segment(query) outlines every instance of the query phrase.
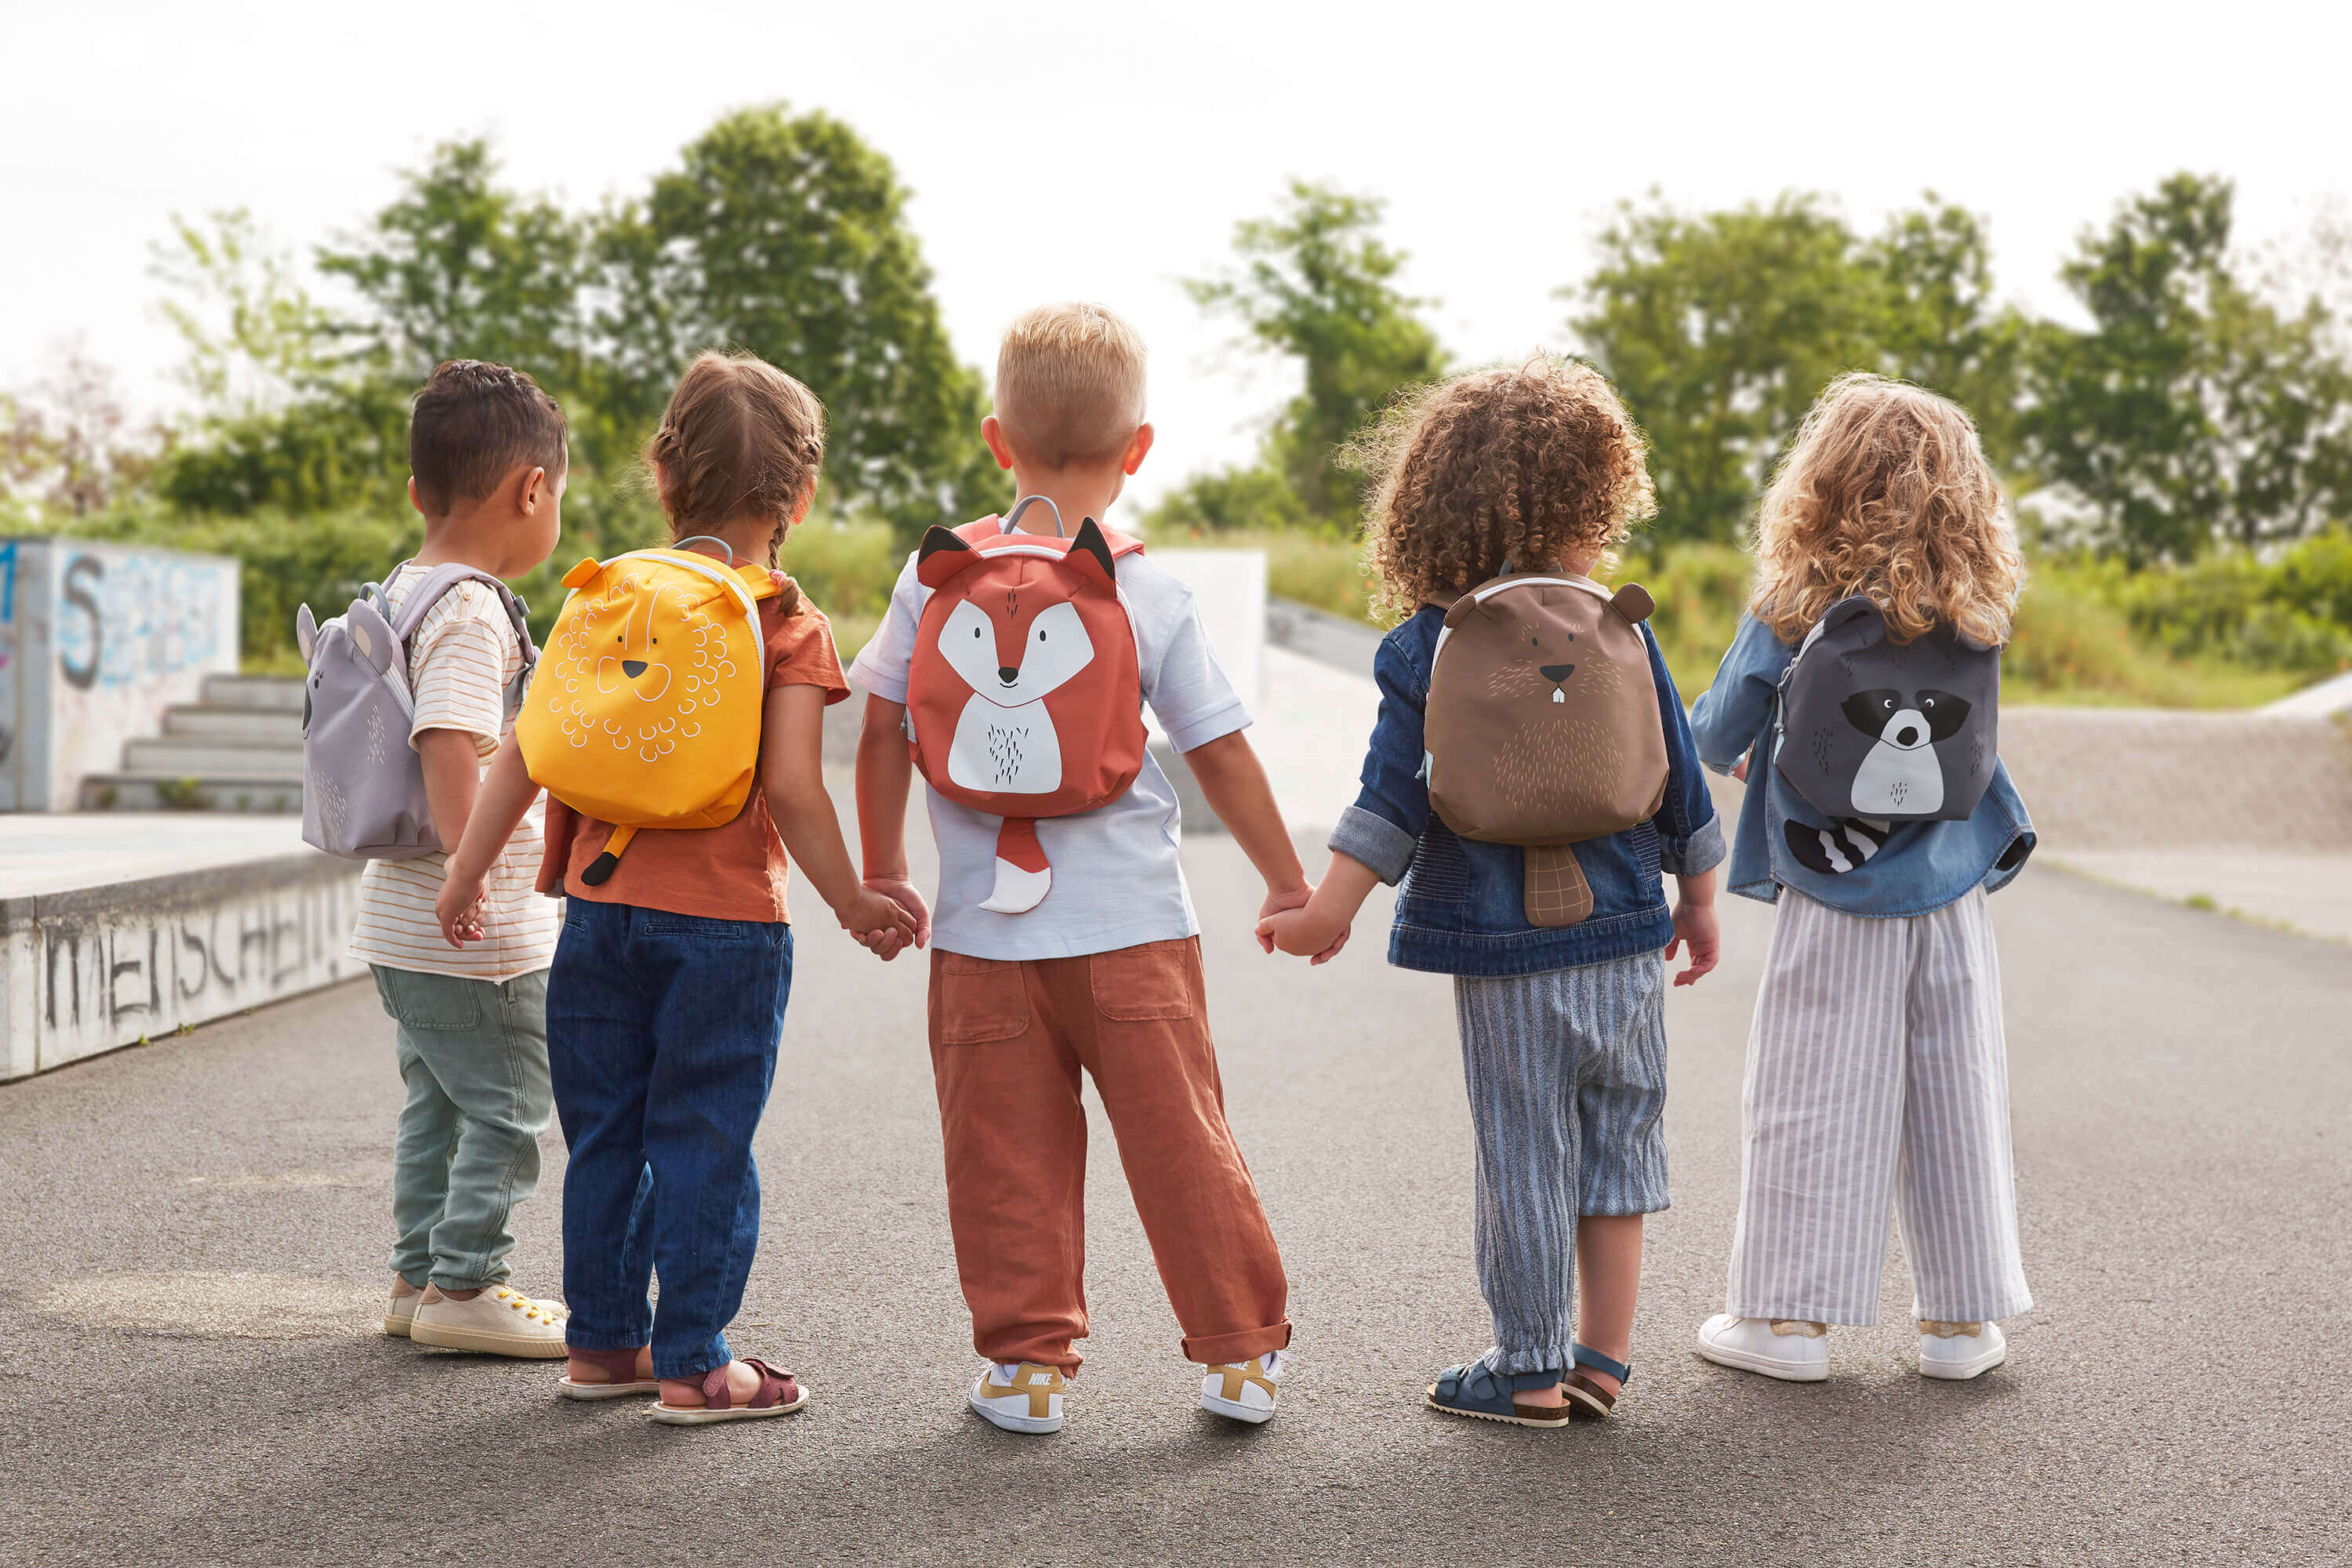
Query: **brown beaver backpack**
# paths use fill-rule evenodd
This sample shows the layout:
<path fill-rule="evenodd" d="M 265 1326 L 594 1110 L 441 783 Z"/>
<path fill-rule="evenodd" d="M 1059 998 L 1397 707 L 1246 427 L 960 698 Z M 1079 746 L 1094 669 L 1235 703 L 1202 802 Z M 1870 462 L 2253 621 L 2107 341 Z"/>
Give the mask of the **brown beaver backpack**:
<path fill-rule="evenodd" d="M 1591 892 L 1569 845 L 1629 829 L 1655 816 L 1668 781 L 1665 743 L 1642 622 L 1654 607 L 1650 595 L 1635 584 L 1612 591 L 1583 577 L 1526 572 L 1496 577 L 1461 597 L 1448 611 L 1435 647 L 1424 719 L 1425 775 L 1433 808 L 1448 827 L 1464 838 L 1526 847 L 1526 910 L 1530 924 L 1549 928 L 1576 923 L 1591 910 Z"/>

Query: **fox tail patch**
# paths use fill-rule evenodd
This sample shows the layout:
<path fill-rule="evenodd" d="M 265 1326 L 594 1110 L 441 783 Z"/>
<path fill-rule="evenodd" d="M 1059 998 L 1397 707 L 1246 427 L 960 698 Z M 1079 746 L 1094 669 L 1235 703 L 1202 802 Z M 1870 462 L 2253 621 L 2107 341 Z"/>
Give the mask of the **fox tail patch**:
<path fill-rule="evenodd" d="M 996 842 L 993 887 L 990 897 L 978 907 L 1011 916 L 1030 911 L 1044 900 L 1051 887 L 1051 871 L 1037 837 L 1034 818 L 1005 817 Z"/>

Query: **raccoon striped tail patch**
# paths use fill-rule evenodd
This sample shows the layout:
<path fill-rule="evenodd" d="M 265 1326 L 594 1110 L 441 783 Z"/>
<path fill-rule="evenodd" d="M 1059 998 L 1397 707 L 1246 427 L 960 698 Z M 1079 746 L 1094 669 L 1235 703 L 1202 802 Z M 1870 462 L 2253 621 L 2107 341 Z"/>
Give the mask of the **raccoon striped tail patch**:
<path fill-rule="evenodd" d="M 1888 822 L 1874 819 L 1834 818 L 1826 827 L 1814 827 L 1792 819 L 1784 824 L 1785 840 L 1790 850 L 1801 865 L 1821 875 L 1837 875 L 1849 872 L 1868 862 L 1885 844 L 1892 829 Z"/>

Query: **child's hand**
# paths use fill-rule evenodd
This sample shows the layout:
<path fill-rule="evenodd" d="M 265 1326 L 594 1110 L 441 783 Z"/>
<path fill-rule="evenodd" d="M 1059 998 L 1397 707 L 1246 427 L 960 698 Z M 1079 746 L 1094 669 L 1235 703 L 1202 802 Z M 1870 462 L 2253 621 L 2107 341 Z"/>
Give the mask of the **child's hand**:
<path fill-rule="evenodd" d="M 1664 953 L 1670 964 L 1683 945 L 1688 943 L 1689 966 L 1673 979 L 1675 986 L 1693 984 L 1717 966 L 1720 942 L 1717 914 L 1712 903 L 1696 903 L 1678 899 L 1673 913 L 1675 935 Z"/>
<path fill-rule="evenodd" d="M 926 901 L 908 878 L 901 876 L 866 877 L 862 886 L 894 901 L 915 919 L 911 932 L 895 927 L 878 933 L 883 940 L 878 943 L 868 942 L 868 946 L 887 962 L 906 946 L 927 947 L 932 923 Z"/>
<path fill-rule="evenodd" d="M 1277 950 L 1268 932 L 1269 918 L 1285 911 L 1303 909 L 1310 902 L 1314 890 L 1314 884 L 1302 882 L 1297 888 L 1277 891 L 1270 889 L 1260 909 L 1257 933 L 1262 951 L 1270 954 Z"/>
<path fill-rule="evenodd" d="M 1333 922 L 1327 915 L 1307 907 L 1284 910 L 1267 914 L 1260 920 L 1256 931 L 1263 948 L 1269 952 L 1278 950 L 1290 955 L 1309 957 L 1311 965 L 1327 962 L 1343 949 L 1352 930 L 1349 922 Z"/>
<path fill-rule="evenodd" d="M 1729 770 L 1729 776 L 1737 781 L 1745 782 L 1748 774 L 1752 753 L 1752 747 L 1749 752 L 1744 753 L 1738 762 Z"/>
<path fill-rule="evenodd" d="M 486 892 L 479 878 L 467 880 L 448 877 L 436 900 L 436 915 L 446 940 L 453 948 L 461 948 L 467 942 L 485 940 Z"/>
<path fill-rule="evenodd" d="M 841 924 L 863 944 L 887 962 L 895 956 L 903 945 L 913 941 L 917 931 L 917 919 L 893 898 L 863 886 L 835 911 Z"/>

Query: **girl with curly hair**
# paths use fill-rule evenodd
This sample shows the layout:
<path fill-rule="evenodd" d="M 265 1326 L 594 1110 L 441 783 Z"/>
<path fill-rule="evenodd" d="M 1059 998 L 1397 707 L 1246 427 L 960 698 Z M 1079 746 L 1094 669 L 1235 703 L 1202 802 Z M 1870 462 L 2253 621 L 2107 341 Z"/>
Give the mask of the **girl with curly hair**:
<path fill-rule="evenodd" d="M 1777 904 L 1775 926 L 1748 1045 L 1743 1100 L 1741 1204 L 1729 1267 L 1727 1310 L 1699 1328 L 1699 1353 L 1719 1363 L 1796 1382 L 1827 1377 L 1827 1327 L 1875 1323 L 1890 1206 L 1896 1208 L 1914 1276 L 1922 1373 L 1948 1379 L 1974 1378 L 2006 1357 L 1997 1321 L 2030 1307 L 2017 1231 L 1997 955 L 1985 898 L 2014 878 L 2035 843 L 2022 803 L 2000 766 L 1966 820 L 1823 819 L 1773 765 L 1783 679 L 1803 638 L 1839 600 L 1866 595 L 1883 620 L 1890 652 L 1946 633 L 1907 658 L 1931 668 L 1955 643 L 1984 651 L 2005 644 L 2024 572 L 1996 479 L 1964 410 L 1921 388 L 1865 374 L 1833 381 L 1804 421 L 1759 509 L 1754 596 L 1711 689 L 1698 699 L 1692 720 L 1701 759 L 1748 782 L 1728 875 L 1732 891 Z"/>
<path fill-rule="evenodd" d="M 1375 881 L 1399 885 L 1389 961 L 1453 976 L 1476 1152 L 1475 1259 L 1496 1342 L 1480 1360 L 1445 1370 L 1427 1393 L 1435 1409 L 1545 1428 L 1610 1412 L 1627 1376 L 1645 1214 L 1665 1208 L 1664 962 L 1687 942 L 1691 962 L 1675 984 L 1693 983 L 1717 962 L 1713 868 L 1726 852 L 1681 703 L 1647 625 L 1637 627 L 1655 691 L 1668 777 L 1654 816 L 1633 828 L 1569 847 L 1591 892 L 1591 911 L 1572 923 L 1537 925 L 1527 909 L 1527 858 L 1517 846 L 1461 838 L 1433 812 L 1423 770 L 1425 724 L 1438 636 L 1455 599 L 1507 571 L 1584 579 L 1653 506 L 1642 439 L 1606 381 L 1588 367 L 1541 355 L 1516 367 L 1483 370 L 1436 385 L 1393 411 L 1358 453 L 1377 483 L 1366 552 L 1381 602 L 1401 617 L 1374 659 L 1381 702 L 1362 771 L 1363 789 L 1330 839 L 1330 871 L 1305 907 L 1263 921 L 1260 937 L 1319 963 L 1337 952 Z M 1574 675 L 1556 664 L 1540 669 L 1539 707 Z M 1681 896 L 1670 913 L 1662 882 L 1675 875 Z"/>

